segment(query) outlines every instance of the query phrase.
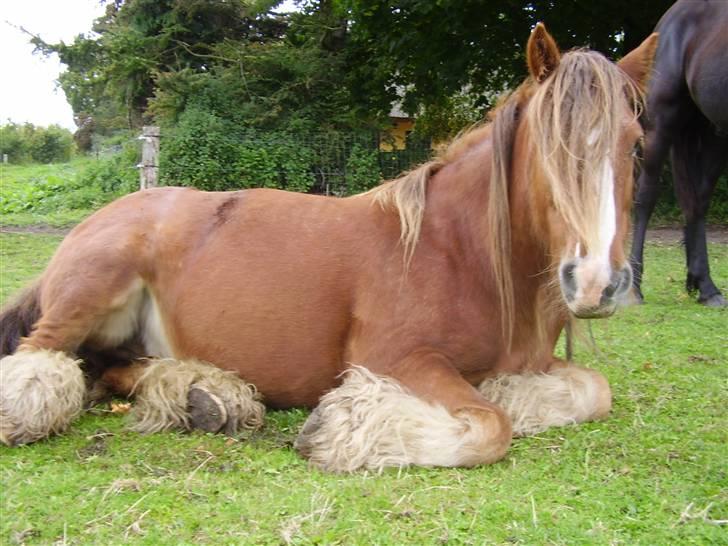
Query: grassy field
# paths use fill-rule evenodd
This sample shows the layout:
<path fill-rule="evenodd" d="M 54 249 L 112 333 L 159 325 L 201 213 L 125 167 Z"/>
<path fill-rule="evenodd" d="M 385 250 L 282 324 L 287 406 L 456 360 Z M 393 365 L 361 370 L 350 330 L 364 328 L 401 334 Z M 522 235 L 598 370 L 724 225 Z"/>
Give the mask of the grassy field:
<path fill-rule="evenodd" d="M 57 227 L 73 226 L 93 211 L 93 205 L 90 201 L 90 192 L 77 187 L 80 176 L 93 160 L 80 158 L 70 162 L 61 164 L 0 165 L 0 225 L 5 226 L 11 225 L 18 226 L 41 224 Z"/>
<path fill-rule="evenodd" d="M 52 164 L 0 165 L 0 227 L 38 225 L 54 227 L 66 227 L 75 225 L 92 212 L 111 200 L 137 187 L 137 175 L 132 156 L 118 154 L 98 157 L 78 157 L 68 163 Z"/>
<path fill-rule="evenodd" d="M 310 468 L 290 447 L 307 414 L 303 411 L 269 412 L 265 429 L 247 438 L 232 439 L 217 435 L 167 433 L 143 436 L 124 430 L 125 417 L 104 406 L 82 416 L 65 435 L 20 448 L 0 448 L 1 515 L 0 540 L 2 544 L 679 544 L 727 544 L 728 534 L 719 521 L 728 519 L 726 398 L 728 379 L 726 311 L 698 307 L 683 291 L 683 253 L 676 245 L 651 245 L 647 248 L 646 305 L 626 309 L 611 320 L 591 323 L 596 346 L 577 345 L 576 361 L 602 370 L 611 379 L 615 405 L 610 420 L 548 431 L 536 437 L 516 440 L 506 459 L 494 465 L 475 469 L 408 469 L 348 475 L 325 474 Z M 61 238 L 50 235 L 0 234 L 2 257 L 0 295 L 3 299 L 39 272 Z M 728 244 L 710 246 L 714 280 L 728 292 Z"/>

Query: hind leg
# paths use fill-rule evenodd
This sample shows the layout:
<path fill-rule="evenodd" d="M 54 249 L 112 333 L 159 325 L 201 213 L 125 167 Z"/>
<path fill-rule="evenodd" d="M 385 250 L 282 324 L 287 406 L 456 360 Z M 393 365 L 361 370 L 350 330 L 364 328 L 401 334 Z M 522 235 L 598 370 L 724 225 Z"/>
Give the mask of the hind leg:
<path fill-rule="evenodd" d="M 43 349 L 26 349 L 0 359 L 0 441 L 9 446 L 28 443 L 65 430 L 71 422 L 82 410 L 85 391 L 85 381 L 77 360 L 62 352 Z"/>
<path fill-rule="evenodd" d="M 500 405 L 512 420 L 514 436 L 524 436 L 536 434 L 554 426 L 560 426 L 598 419 L 606 416 L 611 408 L 611 390 L 605 377 L 598 371 L 557 361 L 547 373 L 532 373 L 504 375 L 483 381 L 477 389 L 487 399 Z"/>
<path fill-rule="evenodd" d="M 641 290 L 644 262 L 644 246 L 648 224 L 660 193 L 660 178 L 663 166 L 674 140 L 674 135 L 679 132 L 693 113 L 690 107 L 685 107 L 683 98 L 684 90 L 669 85 L 670 79 L 661 81 L 652 89 L 648 99 L 648 109 L 650 121 L 646 129 L 641 170 L 636 186 L 636 193 L 634 201 L 634 217 L 633 238 L 630 255 L 630 262 L 633 272 L 633 293 L 639 304 L 645 300 Z"/>
<path fill-rule="evenodd" d="M 127 366 L 117 366 L 107 369 L 101 378 L 101 383 L 114 393 L 124 396 L 134 396 L 136 401 L 132 411 L 133 429 L 145 433 L 174 429 L 183 430 L 199 429 L 209 432 L 223 432 L 230 435 L 246 430 L 259 428 L 263 422 L 265 408 L 255 388 L 234 374 L 195 360 L 177 360 L 169 358 L 138 360 Z"/>
<path fill-rule="evenodd" d="M 634 202 L 634 216 L 633 239 L 631 249 L 630 262 L 633 272 L 633 294 L 638 303 L 643 303 L 644 299 L 641 289 L 641 285 L 644 263 L 644 247 L 648 223 L 658 199 L 660 191 L 660 174 L 662 166 L 670 147 L 670 140 L 667 136 L 667 131 L 658 125 L 647 132 L 642 169 L 637 184 L 637 191 Z"/>
<path fill-rule="evenodd" d="M 672 162 L 676 194 L 686 221 L 685 232 L 685 243 L 687 272 L 686 287 L 689 292 L 699 291 L 698 301 L 708 306 L 722 307 L 728 304 L 711 278 L 710 273 L 705 228 L 705 219 L 713 190 L 719 177 L 725 166 L 728 152 L 728 139 L 716 135 L 712 126 L 701 120 L 688 137 L 682 139 L 673 146 Z"/>
<path fill-rule="evenodd" d="M 138 314 L 136 307 L 141 301 L 142 285 L 126 268 L 102 277 L 90 278 L 90 273 L 73 275 L 73 264 L 63 264 L 64 256 L 57 255 L 46 273 L 38 296 L 41 305 L 41 314 L 30 335 L 22 340 L 16 352 L 0 360 L 0 440 L 9 445 L 32 442 L 63 431 L 82 409 L 86 388 L 80 361 L 75 357 L 81 344 L 92 338 L 99 345 L 114 346 L 131 336 L 137 325 Z"/>
<path fill-rule="evenodd" d="M 349 472 L 362 468 L 378 470 L 389 466 L 472 466 L 491 463 L 503 457 L 511 441 L 510 423 L 502 410 L 479 395 L 440 354 L 414 354 L 395 369 L 389 370 L 386 376 L 376 374 L 363 367 L 353 367 L 347 371 L 342 385 L 322 397 L 320 403 L 306 422 L 295 443 L 296 449 L 316 466 L 328 471 Z"/>

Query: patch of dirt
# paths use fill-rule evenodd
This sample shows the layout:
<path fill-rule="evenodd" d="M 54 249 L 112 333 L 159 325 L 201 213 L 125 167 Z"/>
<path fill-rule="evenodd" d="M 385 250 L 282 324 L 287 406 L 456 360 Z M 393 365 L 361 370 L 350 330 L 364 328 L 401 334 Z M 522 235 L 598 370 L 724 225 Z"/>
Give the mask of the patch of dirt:
<path fill-rule="evenodd" d="M 66 235 L 71 231 L 72 227 L 61 228 L 40 224 L 41 225 L 17 226 L 0 226 L 0 233 L 32 234 Z"/>
<path fill-rule="evenodd" d="M 660 227 L 648 229 L 647 236 L 647 241 L 671 244 L 681 243 L 683 239 L 683 232 L 682 227 L 669 226 L 667 227 Z M 707 229 L 707 240 L 709 243 L 728 244 L 728 226 L 709 226 Z"/>
<path fill-rule="evenodd" d="M 86 461 L 91 458 L 100 456 L 106 453 L 107 449 L 107 438 L 114 435 L 113 433 L 103 430 L 98 430 L 94 435 L 87 437 L 89 443 L 77 451 L 78 458 L 82 461 Z"/>

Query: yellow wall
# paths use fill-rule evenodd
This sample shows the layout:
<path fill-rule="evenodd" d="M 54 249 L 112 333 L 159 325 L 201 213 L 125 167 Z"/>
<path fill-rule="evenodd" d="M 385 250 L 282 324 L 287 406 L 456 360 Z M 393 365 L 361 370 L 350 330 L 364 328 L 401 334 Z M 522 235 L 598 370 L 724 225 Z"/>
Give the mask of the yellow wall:
<path fill-rule="evenodd" d="M 414 120 L 409 118 L 390 118 L 392 122 L 392 127 L 388 130 L 383 132 L 380 139 L 380 151 L 391 151 L 404 150 L 406 147 L 406 142 L 407 134 L 413 130 L 414 124 Z"/>

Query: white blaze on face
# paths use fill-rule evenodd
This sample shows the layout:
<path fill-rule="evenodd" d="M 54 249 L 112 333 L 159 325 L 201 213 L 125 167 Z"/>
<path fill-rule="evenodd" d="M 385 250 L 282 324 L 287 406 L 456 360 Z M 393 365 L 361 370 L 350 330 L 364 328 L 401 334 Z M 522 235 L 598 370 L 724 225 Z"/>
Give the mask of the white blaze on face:
<path fill-rule="evenodd" d="M 598 217 L 599 225 L 597 241 L 590 241 L 589 253 L 595 261 L 608 266 L 611 248 L 616 232 L 616 210 L 614 194 L 614 172 L 608 157 L 603 160 L 600 170 L 599 191 L 599 204 Z M 592 147 L 596 142 L 599 135 L 599 129 L 593 129 L 587 137 L 587 144 Z M 579 256 L 579 247 L 577 243 L 576 255 Z"/>
<path fill-rule="evenodd" d="M 607 158 L 605 159 L 601 171 L 600 191 L 599 200 L 599 230 L 598 235 L 599 239 L 596 247 L 594 250 L 596 259 L 608 266 L 610 262 L 610 254 L 611 248 L 616 232 L 616 210 L 614 194 L 614 174 L 612 166 Z"/>
<path fill-rule="evenodd" d="M 597 192 L 597 218 L 592 220 L 598 223 L 588 236 L 589 240 L 575 243 L 574 256 L 561 263 L 570 263 L 574 266 L 570 273 L 575 285 L 575 292 L 570 296 L 569 307 L 575 312 L 582 312 L 586 309 L 597 309 L 601 304 L 603 290 L 609 286 L 612 280 L 611 251 L 617 229 L 614 170 L 608 154 L 602 161 L 597 172 L 599 179 L 592 182 L 593 191 Z M 595 130 L 590 133 L 587 139 L 587 145 L 595 145 L 599 133 Z M 582 243 L 586 244 L 585 254 L 582 255 Z"/>

